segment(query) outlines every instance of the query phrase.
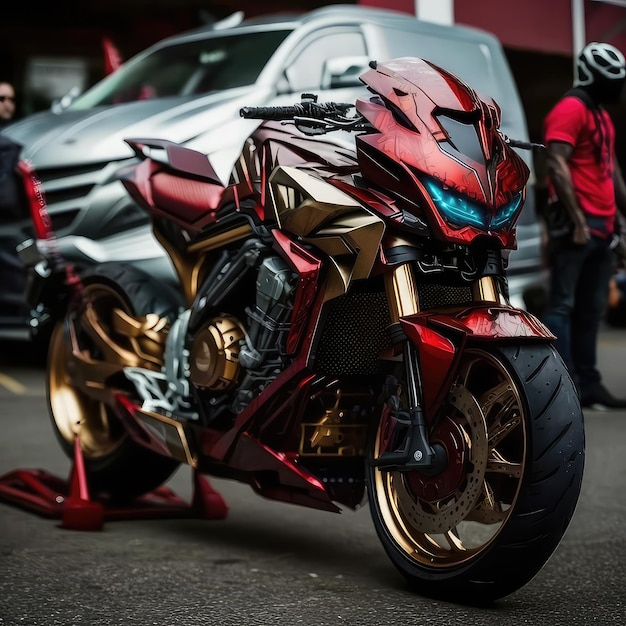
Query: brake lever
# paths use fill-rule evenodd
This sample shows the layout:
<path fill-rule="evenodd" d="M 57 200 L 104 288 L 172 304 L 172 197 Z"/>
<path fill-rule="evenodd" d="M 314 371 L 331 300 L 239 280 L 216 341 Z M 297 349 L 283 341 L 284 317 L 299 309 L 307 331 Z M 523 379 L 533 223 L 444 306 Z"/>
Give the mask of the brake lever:
<path fill-rule="evenodd" d="M 330 124 L 322 120 L 312 118 L 300 117 L 294 117 L 293 122 L 297 129 L 307 135 L 320 135 L 325 134 L 330 131 L 334 130 L 334 127 Z"/>

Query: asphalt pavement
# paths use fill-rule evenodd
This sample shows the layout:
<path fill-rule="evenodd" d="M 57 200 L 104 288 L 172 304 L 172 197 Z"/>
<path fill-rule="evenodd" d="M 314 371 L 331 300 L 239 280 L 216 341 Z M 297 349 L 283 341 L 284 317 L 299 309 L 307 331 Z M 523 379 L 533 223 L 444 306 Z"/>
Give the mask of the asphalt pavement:
<path fill-rule="evenodd" d="M 586 412 L 587 452 L 582 494 L 573 520 L 555 555 L 528 585 L 486 609 L 427 599 L 410 592 L 385 555 L 374 532 L 367 508 L 338 515 L 305 509 L 260 498 L 248 486 L 221 480 L 211 480 L 228 502 L 229 514 L 223 521 L 184 519 L 105 522 L 102 531 L 84 532 L 62 529 L 58 520 L 42 517 L 0 502 L 0 626 L 209 625 L 409 625 L 555 625 L 626 624 L 626 411 Z M 1 344 L 0 349 L 0 476 L 16 468 L 41 468 L 66 477 L 70 466 L 56 442 L 47 418 L 43 372 L 19 345 Z M 626 395 L 626 330 L 604 329 L 600 339 L 600 363 L 608 388 L 617 395 Z M 185 499 L 191 497 L 191 474 L 183 467 L 168 484 Z"/>

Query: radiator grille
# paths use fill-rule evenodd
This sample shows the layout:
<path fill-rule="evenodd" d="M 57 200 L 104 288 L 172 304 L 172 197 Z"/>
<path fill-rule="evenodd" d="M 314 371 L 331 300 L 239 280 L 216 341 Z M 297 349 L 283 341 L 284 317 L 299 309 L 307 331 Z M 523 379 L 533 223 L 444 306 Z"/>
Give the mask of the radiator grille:
<path fill-rule="evenodd" d="M 444 307 L 470 303 L 472 299 L 471 287 L 464 285 L 460 286 L 456 286 L 432 283 L 433 284 L 423 283 L 418 286 L 418 294 L 421 310 L 426 310 L 434 308 Z"/>
<path fill-rule="evenodd" d="M 378 366 L 378 354 L 390 344 L 386 329 L 390 323 L 390 319 L 385 292 L 379 292 L 351 292 L 330 302 L 322 336 L 319 342 L 314 367 L 317 372 L 327 375 L 367 375 L 376 373 Z"/>
<path fill-rule="evenodd" d="M 379 368 L 378 355 L 391 344 L 387 329 L 391 323 L 385 291 L 354 291 L 335 299 L 329 303 L 323 331 L 315 357 L 314 366 L 315 371 L 322 374 L 335 376 L 346 375 L 369 375 L 377 373 Z M 424 283 L 417 286 L 421 310 L 468 304 L 472 301 L 471 287 Z"/>

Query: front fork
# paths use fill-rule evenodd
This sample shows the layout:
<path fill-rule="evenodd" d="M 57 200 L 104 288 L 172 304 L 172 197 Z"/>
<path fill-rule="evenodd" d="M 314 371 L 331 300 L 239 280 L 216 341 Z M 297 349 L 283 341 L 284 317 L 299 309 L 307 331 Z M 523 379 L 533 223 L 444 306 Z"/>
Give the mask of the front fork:
<path fill-rule="evenodd" d="M 436 443 L 431 446 L 424 414 L 424 398 L 420 362 L 415 344 L 409 338 L 402 338 L 403 361 L 405 366 L 406 394 L 408 408 L 402 410 L 399 395 L 399 386 L 394 379 L 388 379 L 385 391 L 387 405 L 392 418 L 400 425 L 406 429 L 406 434 L 400 446 L 394 450 L 385 452 L 373 462 L 375 466 L 388 471 L 401 471 L 417 470 L 434 475 L 444 470 L 447 464 L 447 457 L 444 447 Z M 421 312 L 414 267 L 409 264 L 402 264 L 386 275 L 386 289 L 393 329 L 399 329 L 399 320 Z M 474 303 L 488 303 L 506 305 L 506 300 L 499 288 L 496 277 L 492 276 L 483 276 L 472 285 L 472 298 Z"/>

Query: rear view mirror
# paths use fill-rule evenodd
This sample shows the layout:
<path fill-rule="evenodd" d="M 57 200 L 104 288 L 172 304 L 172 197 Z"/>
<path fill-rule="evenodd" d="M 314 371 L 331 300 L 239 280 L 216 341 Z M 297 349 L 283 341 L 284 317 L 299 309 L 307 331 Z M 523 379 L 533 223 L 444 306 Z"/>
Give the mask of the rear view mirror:
<path fill-rule="evenodd" d="M 359 76 L 369 69 L 369 63 L 370 59 L 367 56 L 361 55 L 359 56 L 346 56 L 329 59 L 324 63 L 321 84 L 321 89 L 333 89 L 360 85 Z"/>

